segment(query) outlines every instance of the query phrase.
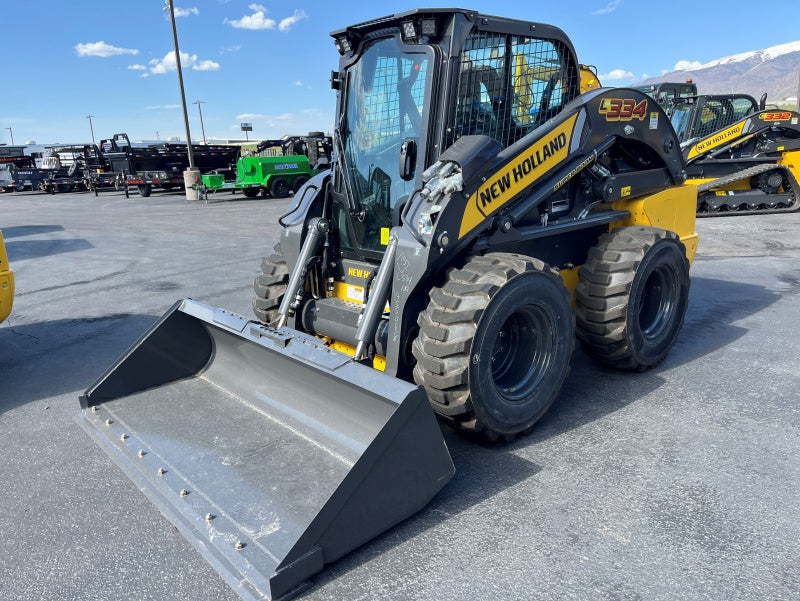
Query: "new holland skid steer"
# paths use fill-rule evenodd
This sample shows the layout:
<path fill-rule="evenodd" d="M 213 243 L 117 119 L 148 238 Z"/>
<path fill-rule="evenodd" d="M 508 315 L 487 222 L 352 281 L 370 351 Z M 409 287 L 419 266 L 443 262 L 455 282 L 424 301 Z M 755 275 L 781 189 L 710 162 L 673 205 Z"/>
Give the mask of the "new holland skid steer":
<path fill-rule="evenodd" d="M 800 118 L 797 112 L 778 109 L 765 109 L 766 94 L 758 102 L 751 96 L 744 94 L 702 95 L 676 100 L 672 108 L 672 124 L 681 142 L 686 165 L 687 181 L 698 185 L 698 216 L 718 216 L 794 212 L 800 209 Z"/>
<path fill-rule="evenodd" d="M 602 88 L 580 93 L 580 67 L 570 40 L 556 27 L 453 9 L 410 10 L 332 32 L 341 63 L 331 76 L 337 99 L 333 165 L 300 188 L 281 221 L 282 237 L 255 280 L 254 321 L 187 299 L 178 302 L 81 397 L 80 423 L 244 598 L 274 598 L 294 594 L 322 567 L 422 508 L 455 473 L 436 418 L 475 437 L 508 440 L 529 431 L 556 398 L 567 375 L 577 335 L 585 351 L 601 363 L 624 370 L 644 370 L 662 361 L 678 336 L 687 306 L 690 264 L 698 247 L 694 228 L 697 187 L 684 184 L 684 162 L 674 130 L 658 103 L 636 90 Z"/>

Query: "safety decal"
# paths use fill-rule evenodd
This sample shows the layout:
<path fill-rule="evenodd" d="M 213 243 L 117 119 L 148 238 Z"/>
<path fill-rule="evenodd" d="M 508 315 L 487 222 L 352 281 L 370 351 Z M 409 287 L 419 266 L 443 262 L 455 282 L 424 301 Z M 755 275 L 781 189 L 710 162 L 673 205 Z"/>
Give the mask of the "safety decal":
<path fill-rule="evenodd" d="M 602 100 L 599 109 L 599 113 L 605 116 L 607 121 L 632 121 L 633 119 L 644 120 L 647 114 L 648 100 L 642 100 L 637 103 L 635 99 L 606 98 Z"/>

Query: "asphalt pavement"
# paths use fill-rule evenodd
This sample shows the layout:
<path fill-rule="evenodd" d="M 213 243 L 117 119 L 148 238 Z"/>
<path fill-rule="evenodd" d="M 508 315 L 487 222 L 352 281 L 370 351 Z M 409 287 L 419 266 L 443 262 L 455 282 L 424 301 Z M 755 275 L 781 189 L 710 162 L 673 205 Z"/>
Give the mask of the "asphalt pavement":
<path fill-rule="evenodd" d="M 445 436 L 458 473 L 426 509 L 325 569 L 300 598 L 307 600 L 437 599 L 602 600 L 796 600 L 800 595 L 800 428 L 798 355 L 800 335 L 800 214 L 698 219 L 699 249 L 692 271 L 690 306 L 679 340 L 663 364 L 638 375 L 599 368 L 578 349 L 562 395 L 530 435 L 506 446 L 479 445 L 448 431 Z M 187 202 L 182 194 L 157 192 L 147 199 L 119 192 L 48 194 L 29 192 L 0 195 L 0 222 L 17 285 L 13 312 L 0 327 L 0 594 L 3 600 L 186 600 L 235 601 L 239 597 L 77 425 L 78 396 L 176 300 L 188 297 L 250 317 L 253 276 L 279 236 L 277 220 L 289 201 L 219 194 L 207 202 Z"/>

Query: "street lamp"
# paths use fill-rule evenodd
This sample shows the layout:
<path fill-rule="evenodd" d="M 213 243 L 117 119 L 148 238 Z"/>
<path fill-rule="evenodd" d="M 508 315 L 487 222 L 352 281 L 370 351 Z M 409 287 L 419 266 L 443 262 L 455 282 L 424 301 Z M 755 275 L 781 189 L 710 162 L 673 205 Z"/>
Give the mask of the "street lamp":
<path fill-rule="evenodd" d="M 177 72 L 178 76 L 182 106 L 187 142 L 187 148 L 189 165 L 188 169 L 184 172 L 184 181 L 186 196 L 186 200 L 198 200 L 198 191 L 192 186 L 199 181 L 199 170 L 195 169 L 194 157 L 192 148 L 187 107 L 185 97 L 177 32 L 173 0 L 165 0 L 166 7 L 162 10 L 169 11 L 170 15 L 173 37 Z"/>
<path fill-rule="evenodd" d="M 202 115 L 201 104 L 206 102 L 198 100 L 192 103 L 198 105 L 198 109 L 200 118 L 201 128 L 203 139 L 203 144 L 207 144 L 204 130 L 203 117 Z"/>
<path fill-rule="evenodd" d="M 12 128 L 11 127 L 7 127 L 4 129 L 8 129 L 10 133 L 11 140 L 11 144 L 14 145 L 13 132 Z"/>
<path fill-rule="evenodd" d="M 92 139 L 93 146 L 95 143 L 95 139 L 93 129 L 92 119 L 93 115 L 88 115 L 85 117 L 89 120 L 90 126 L 90 128 Z"/>

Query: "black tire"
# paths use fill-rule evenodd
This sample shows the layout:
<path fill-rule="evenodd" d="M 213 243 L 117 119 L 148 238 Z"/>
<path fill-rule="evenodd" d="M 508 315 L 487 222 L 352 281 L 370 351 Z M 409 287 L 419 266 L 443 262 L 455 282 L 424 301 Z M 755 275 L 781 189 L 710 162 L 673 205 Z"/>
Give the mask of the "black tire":
<path fill-rule="evenodd" d="M 297 193 L 303 185 L 307 182 L 308 182 L 309 178 L 301 175 L 296 178 L 293 184 L 293 192 Z"/>
<path fill-rule="evenodd" d="M 283 178 L 275 178 L 270 182 L 269 189 L 270 195 L 274 198 L 285 198 L 289 195 L 291 188 L 287 180 Z"/>
<path fill-rule="evenodd" d="M 602 236 L 580 271 L 576 295 L 577 334 L 585 352 L 601 364 L 618 369 L 643 371 L 659 363 L 667 354 L 675 342 L 682 326 L 687 308 L 690 282 L 689 265 L 683 244 L 675 233 L 658 228 L 634 226 L 617 229 Z"/>
<path fill-rule="evenodd" d="M 414 381 L 425 388 L 434 410 L 450 425 L 479 435 L 486 440 L 509 439 L 520 433 L 527 433 L 555 400 L 568 373 L 570 360 L 575 345 L 574 318 L 570 308 L 570 299 L 559 273 L 539 260 L 518 254 L 492 253 L 470 258 L 462 269 L 450 268 L 443 286 L 431 289 L 428 307 L 418 317 L 420 333 L 411 348 L 417 363 L 414 370 Z"/>
<path fill-rule="evenodd" d="M 161 188 L 166 191 L 169 191 L 175 188 L 176 185 L 171 183 L 163 183 L 165 184 L 161 184 Z"/>
<path fill-rule="evenodd" d="M 137 186 L 138 192 L 140 196 L 145 198 L 150 196 L 152 191 L 152 184 L 141 184 Z"/>
<path fill-rule="evenodd" d="M 242 188 L 243 195 L 248 198 L 254 198 L 258 196 L 261 191 L 261 189 L 257 187 Z"/>
<path fill-rule="evenodd" d="M 285 293 L 289 277 L 287 264 L 282 252 L 280 243 L 278 243 L 270 256 L 262 258 L 261 273 L 255 277 L 254 284 L 255 296 L 253 302 L 253 308 L 256 318 L 264 324 L 273 324 L 278 318 L 278 309 Z"/>

